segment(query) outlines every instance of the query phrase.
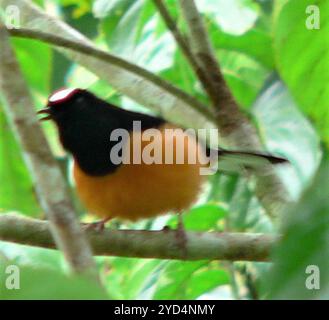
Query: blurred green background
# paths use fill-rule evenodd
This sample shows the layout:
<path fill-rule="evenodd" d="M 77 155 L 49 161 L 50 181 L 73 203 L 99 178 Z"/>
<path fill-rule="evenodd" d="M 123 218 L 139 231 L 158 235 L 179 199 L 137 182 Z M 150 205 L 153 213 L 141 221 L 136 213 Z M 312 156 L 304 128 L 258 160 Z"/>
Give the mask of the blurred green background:
<path fill-rule="evenodd" d="M 275 298 L 329 299 L 329 161 L 327 156 L 329 144 L 329 23 L 329 2 L 325 0 L 310 1 L 306 0 L 198 0 L 198 7 L 203 16 L 217 57 L 229 86 L 242 109 L 253 120 L 268 151 L 282 155 L 290 160 L 291 167 L 277 169 L 292 197 L 298 202 L 285 217 L 283 224 L 284 237 L 274 255 L 274 269 L 270 263 L 256 263 L 208 261 L 191 262 L 107 257 L 97 258 L 97 264 L 103 281 L 112 297 L 120 299 L 249 299 Z M 163 22 L 151 0 L 57 0 L 34 1 L 50 14 L 57 16 L 92 40 L 96 45 L 155 73 L 206 103 L 208 101 L 192 71 Z M 252 232 L 273 233 L 277 231 L 254 195 L 253 184 L 242 177 L 217 174 L 210 177 L 207 189 L 198 203 L 184 218 L 187 230 Z M 43 107 L 50 93 L 63 86 L 87 88 L 104 99 L 128 109 L 149 112 L 146 108 L 123 96 L 102 79 L 53 50 L 51 46 L 30 39 L 12 39 L 13 44 L 23 72 L 34 99 L 36 110 Z M 0 261 L 3 266 L 14 263 L 21 267 L 21 290 L 7 291 L 1 278 L 6 274 L 0 270 L 0 299 L 51 298 L 107 298 L 106 294 L 95 285 L 87 283 L 82 279 L 67 278 L 64 260 L 61 254 L 55 251 L 13 244 L 0 241 Z M 0 213 L 17 212 L 31 217 L 45 219 L 36 199 L 33 186 L 17 145 L 3 113 L 0 108 Z M 43 126 L 55 155 L 61 163 L 70 184 L 70 162 L 58 142 L 56 130 L 52 124 L 46 122 Z M 114 221 L 112 227 L 143 229 L 160 229 L 166 225 L 175 225 L 176 217 L 168 215 L 157 219 L 130 224 Z M 318 265 L 321 271 L 321 290 L 305 289 L 306 265 Z M 307 5 L 319 5 L 321 16 L 321 26 L 319 30 L 306 29 Z M 182 30 L 186 30 L 177 1 L 167 0 L 170 11 Z M 75 200 L 81 219 L 90 220 L 76 198 Z"/>

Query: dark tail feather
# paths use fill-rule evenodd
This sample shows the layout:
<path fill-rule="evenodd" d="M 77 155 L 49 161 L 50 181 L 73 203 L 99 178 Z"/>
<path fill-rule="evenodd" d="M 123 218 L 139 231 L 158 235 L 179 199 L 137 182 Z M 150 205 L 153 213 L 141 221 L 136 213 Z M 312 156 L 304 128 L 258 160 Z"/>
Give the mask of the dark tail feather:
<path fill-rule="evenodd" d="M 242 168 L 258 169 L 270 164 L 276 165 L 290 163 L 287 159 L 281 157 L 266 153 L 247 151 L 234 151 L 222 149 L 213 149 L 207 148 L 207 155 L 213 158 L 215 155 L 218 160 L 218 167 L 220 171 L 227 172 L 240 172 Z"/>
<path fill-rule="evenodd" d="M 290 162 L 287 159 L 269 154 L 267 153 L 256 152 L 246 151 L 233 151 L 222 149 L 218 149 L 218 155 L 219 157 L 224 156 L 230 156 L 245 157 L 257 157 L 265 159 L 271 163 L 274 164 L 281 164 Z"/>

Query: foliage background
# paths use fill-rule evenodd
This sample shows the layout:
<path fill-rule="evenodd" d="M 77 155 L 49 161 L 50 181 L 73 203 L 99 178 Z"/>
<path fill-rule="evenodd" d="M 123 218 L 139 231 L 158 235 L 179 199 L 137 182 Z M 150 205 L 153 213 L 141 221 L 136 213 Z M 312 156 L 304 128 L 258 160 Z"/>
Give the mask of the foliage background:
<path fill-rule="evenodd" d="M 328 298 L 329 294 L 329 213 L 328 157 L 324 156 L 329 147 L 329 89 L 328 85 L 329 59 L 329 2 L 325 0 L 310 1 L 306 0 L 198 0 L 198 7 L 204 18 L 215 52 L 230 88 L 242 109 L 253 121 L 268 151 L 282 155 L 290 160 L 291 167 L 277 169 L 292 196 L 298 203 L 284 220 L 283 241 L 274 254 L 275 268 L 266 263 L 254 263 L 207 261 L 190 262 L 109 257 L 96 259 L 102 279 L 114 298 L 123 299 L 187 299 Z M 59 17 L 88 37 L 97 45 L 161 76 L 187 92 L 208 103 L 199 83 L 150 0 L 82 0 L 39 0 L 35 2 L 51 14 Z M 184 217 L 187 230 L 216 230 L 272 233 L 276 230 L 255 197 L 252 183 L 239 176 L 228 176 L 217 174 L 211 177 L 207 189 L 196 206 Z M 50 92 L 63 86 L 87 88 L 107 100 L 124 108 L 145 112 L 150 111 L 121 94 L 91 72 L 65 58 L 47 45 L 29 39 L 12 39 L 23 72 L 33 96 L 36 110 L 43 106 Z M 0 285 L 1 298 L 107 298 L 99 288 L 80 279 L 67 279 L 63 257 L 55 251 L 0 242 L 1 264 L 15 263 L 22 267 L 21 287 L 26 289 L 10 292 Z M 19 148 L 8 126 L 4 114 L 0 111 L 0 213 L 15 212 L 38 218 L 44 218 L 35 196 L 32 183 L 21 157 Z M 58 142 L 53 124 L 45 123 L 44 128 L 54 153 L 61 163 L 71 185 L 70 162 Z M 133 224 L 113 222 L 113 227 L 141 229 L 160 229 L 166 225 L 175 225 L 176 218 L 170 215 L 149 221 L 143 221 Z M 305 290 L 305 267 L 310 264 L 317 264 L 321 270 L 321 291 Z M 321 30 L 308 30 L 305 26 L 307 5 L 316 4 L 321 8 Z M 167 3 L 180 28 L 186 30 L 176 1 L 168 0 Z M 91 221 L 76 198 L 76 204 L 82 220 Z M 0 270 L 0 278 L 6 275 Z"/>

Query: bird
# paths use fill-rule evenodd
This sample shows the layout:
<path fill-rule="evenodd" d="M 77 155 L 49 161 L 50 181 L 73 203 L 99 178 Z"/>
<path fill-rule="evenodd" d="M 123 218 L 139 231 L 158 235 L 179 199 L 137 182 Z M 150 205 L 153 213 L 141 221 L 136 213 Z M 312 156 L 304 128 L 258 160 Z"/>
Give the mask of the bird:
<path fill-rule="evenodd" d="M 44 116 L 39 120 L 52 120 L 56 125 L 60 142 L 65 150 L 73 157 L 73 176 L 78 196 L 88 212 L 102 219 L 94 223 L 99 231 L 104 229 L 105 223 L 115 218 L 131 221 L 148 218 L 152 218 L 171 212 L 178 213 L 180 229 L 182 225 L 181 214 L 188 209 L 195 203 L 203 189 L 208 176 L 200 174 L 200 170 L 209 164 L 209 155 L 213 150 L 195 136 L 189 134 L 181 127 L 167 121 L 161 117 L 127 110 L 114 105 L 98 97 L 86 89 L 74 88 L 63 88 L 54 92 L 49 96 L 46 107 L 37 113 Z M 230 160 L 244 163 L 243 159 L 248 158 L 247 164 L 250 165 L 250 159 L 260 159 L 267 163 L 275 164 L 286 163 L 286 159 L 266 153 L 247 151 L 233 151 L 219 148 L 214 151 L 218 159 L 226 157 Z M 194 155 L 194 161 L 190 161 L 189 155 Z M 142 134 L 146 134 L 146 138 L 141 139 Z M 144 159 L 143 155 L 148 155 L 148 160 Z M 154 160 L 155 152 L 159 156 Z M 181 161 L 175 161 L 179 156 Z"/>

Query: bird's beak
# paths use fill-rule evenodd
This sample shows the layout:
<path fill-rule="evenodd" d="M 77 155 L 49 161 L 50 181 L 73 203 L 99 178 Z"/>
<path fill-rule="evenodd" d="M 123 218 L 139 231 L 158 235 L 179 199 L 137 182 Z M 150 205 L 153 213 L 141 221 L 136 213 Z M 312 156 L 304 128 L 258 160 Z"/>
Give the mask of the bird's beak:
<path fill-rule="evenodd" d="M 43 109 L 42 109 L 37 112 L 38 116 L 39 114 L 43 114 L 47 115 L 39 119 L 39 121 L 44 121 L 52 119 L 51 112 L 50 114 L 50 109 L 51 108 L 47 107 Z"/>

